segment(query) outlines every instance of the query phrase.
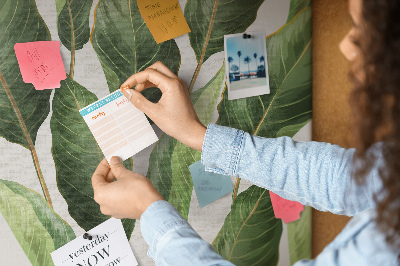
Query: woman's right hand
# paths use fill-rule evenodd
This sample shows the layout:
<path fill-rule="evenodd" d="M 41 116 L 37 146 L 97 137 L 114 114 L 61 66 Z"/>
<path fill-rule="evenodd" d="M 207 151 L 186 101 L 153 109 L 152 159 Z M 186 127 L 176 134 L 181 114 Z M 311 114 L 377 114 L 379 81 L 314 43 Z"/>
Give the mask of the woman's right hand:
<path fill-rule="evenodd" d="M 134 106 L 143 112 L 158 125 L 162 131 L 186 145 L 195 149 L 201 151 L 206 131 L 206 127 L 201 123 L 193 107 L 186 84 L 179 78 L 161 62 L 157 62 L 145 70 L 137 73 L 128 78 L 121 86 L 121 90 L 125 96 L 129 99 Z M 158 103 L 153 103 L 146 99 L 140 92 L 151 87 L 157 87 L 162 91 L 162 96 Z M 136 89 L 129 89 L 136 84 Z"/>

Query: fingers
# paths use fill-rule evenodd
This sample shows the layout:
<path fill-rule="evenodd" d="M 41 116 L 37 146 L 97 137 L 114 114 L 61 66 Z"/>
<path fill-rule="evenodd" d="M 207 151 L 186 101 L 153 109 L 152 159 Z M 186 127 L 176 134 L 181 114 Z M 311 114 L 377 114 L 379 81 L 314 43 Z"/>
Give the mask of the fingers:
<path fill-rule="evenodd" d="M 154 87 L 156 86 L 152 83 L 150 82 L 146 82 L 144 83 L 140 83 L 136 85 L 135 90 L 140 92 L 148 88 Z"/>
<path fill-rule="evenodd" d="M 158 61 L 152 65 L 147 68 L 150 68 L 156 70 L 165 75 L 171 78 L 177 78 L 177 76 L 166 66 L 160 61 Z"/>
<path fill-rule="evenodd" d="M 110 167 L 113 174 L 117 180 L 124 177 L 129 172 L 122 163 L 122 161 L 119 157 L 115 156 L 113 156 L 110 160 Z"/>
<path fill-rule="evenodd" d="M 103 159 L 98 166 L 95 171 L 92 177 L 92 185 L 94 189 L 102 185 L 107 184 L 106 178 L 110 170 L 110 167 L 106 159 Z"/>
<path fill-rule="evenodd" d="M 107 183 L 108 182 L 110 183 L 113 182 L 115 179 L 115 177 L 112 171 L 109 171 L 105 179 Z"/>
<path fill-rule="evenodd" d="M 157 62 L 153 64 L 147 68 L 145 69 L 151 69 L 155 70 L 172 79 L 179 79 L 171 70 L 160 61 L 157 61 Z M 145 89 L 153 87 L 156 87 L 156 85 L 149 81 L 145 81 L 147 82 L 136 84 L 135 90 L 139 91 L 143 91 Z M 123 88 L 127 85 L 124 84 L 127 82 L 124 82 L 122 86 L 121 84 L 121 88 Z"/>
<path fill-rule="evenodd" d="M 123 88 L 127 86 L 132 87 L 136 85 L 137 84 L 143 83 L 150 82 L 160 89 L 163 93 L 166 90 L 174 79 L 171 78 L 156 70 L 151 68 L 147 68 L 146 70 L 137 73 L 128 78 L 121 86 L 121 88 Z"/>
<path fill-rule="evenodd" d="M 154 111 L 159 107 L 157 105 L 153 103 L 148 100 L 139 92 L 135 90 L 131 89 L 124 89 L 123 92 L 124 96 L 129 99 L 132 104 L 141 111 L 148 115 L 152 120 Z"/>

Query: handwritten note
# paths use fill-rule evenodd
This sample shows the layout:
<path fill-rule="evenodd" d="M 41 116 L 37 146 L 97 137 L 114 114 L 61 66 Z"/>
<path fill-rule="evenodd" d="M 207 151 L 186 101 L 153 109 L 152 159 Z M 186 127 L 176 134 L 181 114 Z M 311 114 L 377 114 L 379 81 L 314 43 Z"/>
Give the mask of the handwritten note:
<path fill-rule="evenodd" d="M 304 210 L 304 206 L 300 203 L 294 201 L 290 201 L 283 198 L 277 195 L 270 191 L 270 195 L 275 217 L 281 219 L 286 223 L 292 222 L 297 220 L 300 219 L 300 213 Z"/>
<path fill-rule="evenodd" d="M 18 61 L 24 83 L 33 83 L 36 90 L 60 88 L 60 81 L 66 79 L 66 74 L 60 52 L 60 41 L 37 41 L 39 42 L 17 43 L 14 46 L 15 53 Z"/>
<path fill-rule="evenodd" d="M 80 112 L 100 147 L 108 162 L 112 156 L 117 156 L 125 160 L 157 141 L 158 139 L 150 124 L 144 114 L 128 101 L 129 100 L 118 90 L 113 93 L 103 98 L 80 110 Z"/>
<path fill-rule="evenodd" d="M 190 29 L 185 19 L 180 6 L 178 0 L 170 1 L 172 0 L 137 0 L 138 7 L 141 14 L 146 24 L 154 38 L 157 43 L 158 44 L 171 39 L 190 32 Z"/>
<path fill-rule="evenodd" d="M 232 191 L 233 189 L 230 177 L 210 172 L 205 171 L 205 167 L 199 161 L 189 166 L 196 194 L 200 207 L 202 208 L 207 205 L 225 195 Z"/>
<path fill-rule="evenodd" d="M 127 266 L 138 265 L 137 261 L 128 242 L 121 220 L 113 218 L 111 218 L 87 232 L 92 236 L 92 240 L 84 239 L 82 235 L 53 252 L 51 254 L 55 266 L 84 266 L 97 265 L 95 266 L 105 265 L 109 266 L 116 265 Z"/>

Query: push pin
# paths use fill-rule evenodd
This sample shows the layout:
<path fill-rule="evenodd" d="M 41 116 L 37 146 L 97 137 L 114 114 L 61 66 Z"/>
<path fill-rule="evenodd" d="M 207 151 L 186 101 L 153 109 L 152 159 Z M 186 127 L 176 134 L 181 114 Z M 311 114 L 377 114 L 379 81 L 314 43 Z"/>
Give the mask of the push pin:
<path fill-rule="evenodd" d="M 250 39 L 251 37 L 251 35 L 249 34 L 244 33 L 243 36 L 244 39 Z"/>
<path fill-rule="evenodd" d="M 84 239 L 92 240 L 93 238 L 93 236 L 88 233 L 84 233 L 83 236 Z"/>

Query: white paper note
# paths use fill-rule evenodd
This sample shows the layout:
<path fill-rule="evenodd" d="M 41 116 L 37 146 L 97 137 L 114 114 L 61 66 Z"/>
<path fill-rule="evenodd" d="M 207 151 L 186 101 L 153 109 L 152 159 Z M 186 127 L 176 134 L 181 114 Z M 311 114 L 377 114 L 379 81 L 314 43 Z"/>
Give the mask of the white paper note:
<path fill-rule="evenodd" d="M 155 133 L 143 112 L 139 110 L 118 90 L 88 106 L 80 110 L 80 112 L 100 147 L 108 162 L 112 156 L 117 156 L 125 160 L 157 141 L 158 139 Z"/>
<path fill-rule="evenodd" d="M 53 252 L 51 254 L 55 266 L 127 266 L 138 265 L 137 261 L 128 242 L 121 220 L 113 218 L 111 218 L 87 232 L 93 237 L 92 240 L 84 239 L 82 235 Z"/>

